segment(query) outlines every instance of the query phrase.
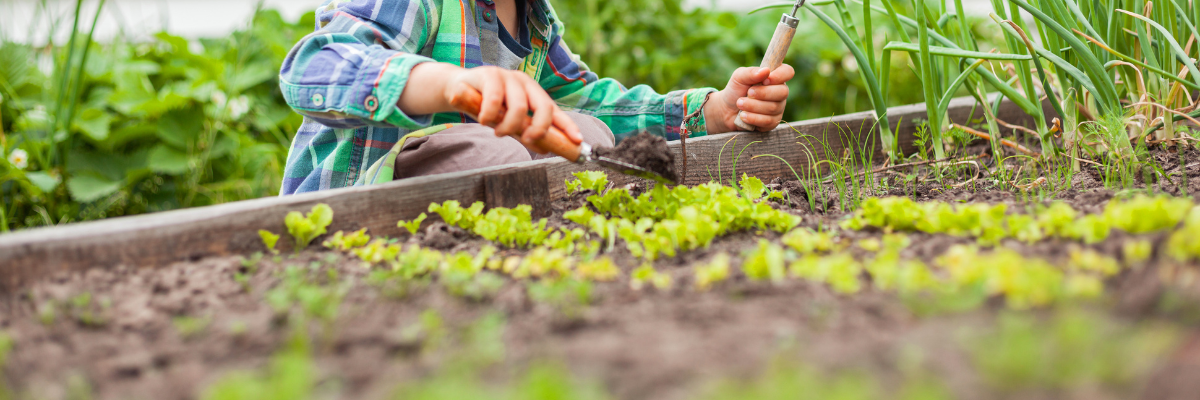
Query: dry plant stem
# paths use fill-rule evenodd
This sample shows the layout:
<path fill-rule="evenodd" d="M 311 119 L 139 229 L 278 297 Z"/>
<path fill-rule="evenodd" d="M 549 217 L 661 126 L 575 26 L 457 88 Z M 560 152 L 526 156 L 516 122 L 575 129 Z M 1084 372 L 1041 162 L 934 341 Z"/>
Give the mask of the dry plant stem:
<path fill-rule="evenodd" d="M 845 179 L 854 179 L 865 176 L 868 174 L 877 174 L 891 171 L 902 168 L 922 166 L 947 162 L 958 161 L 972 161 L 988 157 L 989 155 L 985 153 L 980 155 L 970 156 L 950 157 L 937 160 L 930 160 L 896 165 L 879 168 L 871 171 L 860 173 Z M 837 180 L 837 178 L 824 180 L 824 183 L 829 183 Z"/>
<path fill-rule="evenodd" d="M 1014 149 L 1030 156 L 1036 157 L 1040 157 L 1041 154 L 1033 151 L 1021 145 L 1006 139 L 1000 139 L 1001 144 Z M 951 127 L 960 129 L 985 140 L 992 140 L 990 135 L 959 124 L 951 124 Z"/>
<path fill-rule="evenodd" d="M 1027 191 L 1041 186 L 1047 183 L 1049 181 L 1044 177 L 1040 177 L 1036 180 L 1028 184 L 1024 185 L 1013 183 L 1012 185 L 1022 190 Z"/>
<path fill-rule="evenodd" d="M 1037 132 L 1022 126 L 1010 124 L 996 117 L 996 122 L 1002 126 L 1011 129 L 1015 131 L 1019 131 L 1030 135 L 1034 137 L 1034 138 L 1038 138 L 1039 136 Z"/>
<path fill-rule="evenodd" d="M 975 168 L 975 172 L 970 180 L 951 186 L 954 188 L 960 188 L 970 184 L 978 179 L 981 176 L 982 168 L 977 161 L 963 161 L 961 162 L 954 163 L 949 166 L 964 165 L 973 165 Z"/>

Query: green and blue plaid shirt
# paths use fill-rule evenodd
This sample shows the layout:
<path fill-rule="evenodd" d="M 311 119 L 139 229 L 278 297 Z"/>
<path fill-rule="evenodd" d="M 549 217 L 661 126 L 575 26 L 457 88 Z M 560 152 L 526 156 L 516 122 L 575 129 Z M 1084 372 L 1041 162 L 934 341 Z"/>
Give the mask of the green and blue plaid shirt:
<path fill-rule="evenodd" d="M 409 75 L 414 66 L 424 62 L 444 62 L 468 68 L 489 65 L 486 60 L 495 60 L 495 44 L 481 39 L 485 33 L 495 33 L 500 27 L 492 0 L 326 0 L 317 11 L 317 30 L 300 41 L 284 61 L 279 82 L 288 105 L 306 117 L 293 142 L 288 158 L 281 194 L 289 194 L 392 181 L 392 165 L 404 138 L 433 134 L 456 124 L 474 122 L 463 114 L 407 115 L 397 105 L 401 93 L 410 85 Z M 628 88 L 611 79 L 600 79 L 562 42 L 564 29 L 548 0 L 530 0 L 528 23 L 533 51 L 518 69 L 532 76 L 564 110 L 589 114 L 607 123 L 618 140 L 646 131 L 677 141 L 684 116 L 698 109 L 711 89 L 683 90 L 661 95 L 646 85 Z"/>

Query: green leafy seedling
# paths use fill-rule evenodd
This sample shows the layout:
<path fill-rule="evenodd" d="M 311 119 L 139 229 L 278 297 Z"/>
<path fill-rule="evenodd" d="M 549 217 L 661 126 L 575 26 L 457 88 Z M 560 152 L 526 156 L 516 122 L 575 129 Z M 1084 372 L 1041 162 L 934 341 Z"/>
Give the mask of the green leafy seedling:
<path fill-rule="evenodd" d="M 265 230 L 259 230 L 258 233 L 265 247 L 273 254 L 278 254 L 278 250 L 276 248 L 280 236 L 269 231 Z"/>
<path fill-rule="evenodd" d="M 295 247 L 294 249 L 297 254 L 305 248 L 316 238 L 326 233 L 326 229 L 332 223 L 333 213 L 332 209 L 326 204 L 316 204 L 308 215 L 304 215 L 294 211 L 287 214 L 285 221 L 288 231 L 295 240 Z"/>
<path fill-rule="evenodd" d="M 406 229 L 410 234 L 415 235 L 418 231 L 423 221 L 427 219 L 427 213 L 423 213 L 415 219 L 410 221 L 406 221 L 402 220 L 398 222 L 398 226 Z"/>

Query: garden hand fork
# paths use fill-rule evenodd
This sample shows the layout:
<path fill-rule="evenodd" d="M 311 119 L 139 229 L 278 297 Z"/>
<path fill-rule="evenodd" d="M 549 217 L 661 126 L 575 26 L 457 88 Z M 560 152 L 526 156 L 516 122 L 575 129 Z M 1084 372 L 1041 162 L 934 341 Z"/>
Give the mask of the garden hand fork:
<path fill-rule="evenodd" d="M 796 33 L 799 19 L 796 16 L 798 12 L 805 4 L 807 0 L 797 0 L 794 6 L 793 10 L 790 14 L 784 13 L 780 22 L 766 51 L 761 67 L 773 71 L 781 66 Z M 745 123 L 742 118 L 740 111 L 735 121 L 735 125 L 740 129 L 751 132 L 757 131 L 757 128 Z"/>

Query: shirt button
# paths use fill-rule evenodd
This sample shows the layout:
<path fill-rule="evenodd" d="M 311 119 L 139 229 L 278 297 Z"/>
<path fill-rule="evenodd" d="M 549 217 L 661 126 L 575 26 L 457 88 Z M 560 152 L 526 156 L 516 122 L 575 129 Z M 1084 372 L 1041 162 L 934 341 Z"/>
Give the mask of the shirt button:
<path fill-rule="evenodd" d="M 378 99 L 373 95 L 366 97 L 364 105 L 367 111 L 371 112 L 375 112 L 379 108 Z"/>
<path fill-rule="evenodd" d="M 486 22 L 490 23 L 494 21 L 495 17 L 493 11 L 489 10 L 485 10 L 483 14 L 483 17 Z"/>
<path fill-rule="evenodd" d="M 314 94 L 311 99 L 312 103 L 317 107 L 322 107 L 324 104 L 324 99 L 323 95 L 318 93 L 319 94 Z"/>

